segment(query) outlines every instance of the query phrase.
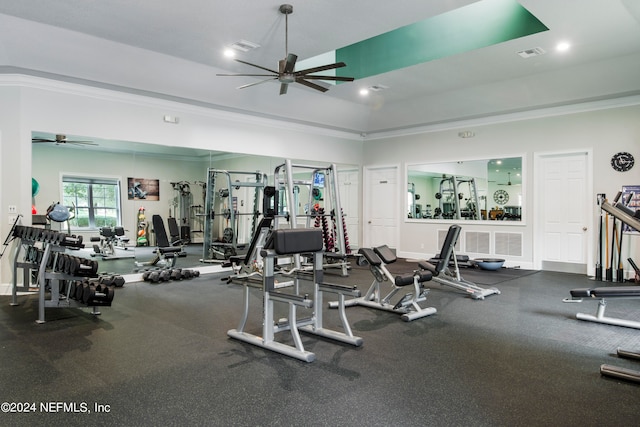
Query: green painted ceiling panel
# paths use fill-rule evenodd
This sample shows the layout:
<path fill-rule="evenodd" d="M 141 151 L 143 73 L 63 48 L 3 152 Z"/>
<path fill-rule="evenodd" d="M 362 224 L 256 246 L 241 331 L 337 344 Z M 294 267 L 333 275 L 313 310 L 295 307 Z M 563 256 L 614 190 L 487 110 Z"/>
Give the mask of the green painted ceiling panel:
<path fill-rule="evenodd" d="M 527 10 L 514 0 L 482 0 L 464 7 L 388 32 L 336 50 L 336 60 L 345 62 L 347 67 L 337 70 L 337 74 L 343 76 L 352 76 L 359 79 L 485 47 L 548 30 L 548 28 Z"/>

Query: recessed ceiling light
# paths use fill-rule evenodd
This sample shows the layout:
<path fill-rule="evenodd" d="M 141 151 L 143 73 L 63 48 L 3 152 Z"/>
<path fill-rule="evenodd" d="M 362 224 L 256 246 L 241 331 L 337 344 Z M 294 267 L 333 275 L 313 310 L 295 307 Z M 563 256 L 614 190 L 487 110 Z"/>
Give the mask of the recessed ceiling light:
<path fill-rule="evenodd" d="M 365 96 L 369 94 L 369 90 L 366 88 L 362 88 L 364 89 L 360 89 L 359 93 L 361 96 Z"/>
<path fill-rule="evenodd" d="M 568 42 L 561 42 L 557 44 L 556 49 L 557 51 L 562 52 L 569 50 L 571 46 Z"/>
<path fill-rule="evenodd" d="M 225 57 L 231 58 L 235 57 L 235 52 L 234 50 L 230 48 L 226 48 L 223 53 Z"/>

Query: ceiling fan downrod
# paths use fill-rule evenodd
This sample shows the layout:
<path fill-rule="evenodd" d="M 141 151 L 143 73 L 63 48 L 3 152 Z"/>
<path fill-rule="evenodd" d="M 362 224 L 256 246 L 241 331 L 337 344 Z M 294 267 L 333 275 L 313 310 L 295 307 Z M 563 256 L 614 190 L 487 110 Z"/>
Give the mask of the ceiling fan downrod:
<path fill-rule="evenodd" d="M 288 54 L 288 15 L 292 13 L 293 11 L 293 6 L 289 4 L 282 4 L 279 8 L 280 12 L 285 15 L 285 59 L 287 58 Z"/>

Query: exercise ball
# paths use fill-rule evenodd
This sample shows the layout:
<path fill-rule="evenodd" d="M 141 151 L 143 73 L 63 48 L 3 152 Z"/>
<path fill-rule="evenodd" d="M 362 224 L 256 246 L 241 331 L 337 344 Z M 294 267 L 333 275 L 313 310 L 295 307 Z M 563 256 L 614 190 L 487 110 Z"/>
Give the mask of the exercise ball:
<path fill-rule="evenodd" d="M 38 181 L 33 178 L 32 179 L 32 197 L 36 196 L 38 194 L 39 190 L 39 185 Z"/>

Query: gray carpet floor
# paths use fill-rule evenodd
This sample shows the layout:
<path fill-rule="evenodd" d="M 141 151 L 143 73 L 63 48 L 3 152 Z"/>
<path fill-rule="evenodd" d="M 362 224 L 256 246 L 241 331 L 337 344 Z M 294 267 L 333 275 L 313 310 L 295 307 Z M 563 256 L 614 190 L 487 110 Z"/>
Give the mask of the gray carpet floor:
<path fill-rule="evenodd" d="M 561 302 L 573 287 L 591 287 L 595 283 L 584 276 L 547 272 L 520 272 L 513 277 L 484 280 L 497 283 L 502 293 L 479 302 L 434 284 L 427 302 L 438 310 L 435 315 L 407 323 L 392 313 L 360 307 L 346 309 L 354 333 L 364 339 L 364 345 L 358 348 L 303 334 L 304 347 L 316 354 L 317 361 L 306 363 L 226 337 L 226 331 L 237 326 L 242 309 L 242 286 L 221 281 L 219 275 L 207 275 L 194 279 L 157 284 L 129 283 L 117 291 L 112 307 L 103 308 L 100 316 L 92 316 L 87 309 L 47 309 L 47 323 L 35 324 L 38 306 L 35 296 L 20 296 L 21 306 L 9 306 L 10 296 L 0 296 L 0 402 L 35 403 L 31 413 L 0 413 L 1 426 L 150 426 L 392 426 L 567 426 L 638 425 L 640 385 L 602 377 L 598 369 L 603 362 L 640 370 L 640 363 L 614 357 L 616 347 L 640 350 L 640 331 L 575 320 L 576 311 L 595 313 L 596 302 L 569 304 Z M 348 277 L 326 274 L 326 281 L 357 284 L 364 292 L 373 279 L 367 269 L 353 268 Z M 640 311 L 637 300 L 610 300 L 608 315 L 637 319 Z M 246 329 L 261 334 L 261 293 L 252 289 L 252 313 Z M 325 324 L 338 329 L 336 310 L 325 310 Z M 95 405 L 103 405 L 109 412 L 95 412 Z"/>

